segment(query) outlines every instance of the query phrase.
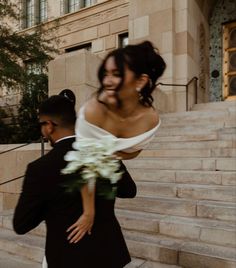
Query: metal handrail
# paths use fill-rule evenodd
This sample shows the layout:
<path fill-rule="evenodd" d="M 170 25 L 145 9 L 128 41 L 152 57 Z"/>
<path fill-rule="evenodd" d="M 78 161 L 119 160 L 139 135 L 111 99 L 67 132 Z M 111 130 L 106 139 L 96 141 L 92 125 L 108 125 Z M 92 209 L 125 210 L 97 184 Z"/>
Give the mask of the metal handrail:
<path fill-rule="evenodd" d="M 174 86 L 185 87 L 186 89 L 186 111 L 188 111 L 188 88 L 190 84 L 194 81 L 195 82 L 194 86 L 195 84 L 194 90 L 195 88 L 195 104 L 197 104 L 197 83 L 198 79 L 195 75 L 193 78 L 189 80 L 187 84 L 178 84 L 164 83 L 160 82 L 156 84 L 156 86 L 160 85 L 167 86 Z"/>
<path fill-rule="evenodd" d="M 38 141 L 40 141 L 38 140 L 36 141 L 35 141 L 21 145 L 5 151 L 1 152 L 0 154 L 12 151 L 19 148 L 29 145 Z M 8 183 L 19 179 L 24 177 L 24 175 L 21 175 L 21 176 L 6 180 L 4 182 L 0 183 L 0 187 L 1 186 Z M 45 141 L 43 137 L 40 137 L 41 147 L 41 156 L 43 156 L 45 151 L 43 150 L 45 150 L 44 141 Z"/>
<path fill-rule="evenodd" d="M 10 149 L 0 152 L 0 154 L 2 154 L 12 151 L 16 149 L 30 145 L 30 144 L 34 142 L 29 142 L 31 143 L 26 143 L 22 145 L 20 145 L 16 147 Z"/>
<path fill-rule="evenodd" d="M 24 175 L 21 175 L 21 176 L 11 179 L 5 181 L 1 183 L 0 182 L 0 186 L 1 186 L 8 183 L 19 179 L 24 177 Z"/>

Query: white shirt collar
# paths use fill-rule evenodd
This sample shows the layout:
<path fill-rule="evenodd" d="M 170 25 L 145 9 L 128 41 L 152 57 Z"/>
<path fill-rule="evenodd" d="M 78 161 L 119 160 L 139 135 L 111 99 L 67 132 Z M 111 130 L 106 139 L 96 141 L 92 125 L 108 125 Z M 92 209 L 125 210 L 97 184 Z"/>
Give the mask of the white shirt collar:
<path fill-rule="evenodd" d="M 72 136 L 67 136 L 59 139 L 54 143 L 57 143 L 63 140 L 71 138 L 75 138 L 77 136 L 75 135 L 70 135 Z"/>

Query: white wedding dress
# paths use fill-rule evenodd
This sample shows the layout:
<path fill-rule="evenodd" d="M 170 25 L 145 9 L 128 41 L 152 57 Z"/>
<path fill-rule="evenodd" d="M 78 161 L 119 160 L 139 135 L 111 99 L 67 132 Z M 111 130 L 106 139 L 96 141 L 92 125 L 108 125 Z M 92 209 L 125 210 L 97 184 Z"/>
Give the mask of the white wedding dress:
<path fill-rule="evenodd" d="M 128 138 L 118 138 L 109 132 L 97 126 L 90 123 L 85 119 L 85 115 L 84 112 L 85 106 L 82 106 L 79 112 L 78 118 L 76 122 L 76 126 L 75 129 L 76 133 L 76 137 L 81 138 L 90 138 L 101 139 L 102 137 L 110 135 L 111 136 L 116 140 L 116 144 L 115 151 L 122 151 L 128 153 L 136 152 L 145 148 L 153 138 L 155 135 L 161 123 L 159 119 L 159 123 L 152 129 L 146 132 L 136 136 Z"/>
<path fill-rule="evenodd" d="M 84 112 L 85 106 L 82 106 L 79 112 L 78 118 L 76 122 L 75 130 L 76 134 L 76 138 L 88 138 L 101 139 L 102 137 L 110 135 L 111 136 L 116 140 L 116 144 L 115 151 L 122 151 L 126 153 L 130 153 L 138 151 L 144 149 L 154 137 L 161 123 L 159 119 L 159 123 L 152 129 L 142 134 L 133 137 L 127 138 L 118 138 L 109 132 L 99 127 L 88 122 L 85 118 Z M 45 255 L 43 260 L 42 267 L 43 268 L 48 268 L 47 264 Z"/>

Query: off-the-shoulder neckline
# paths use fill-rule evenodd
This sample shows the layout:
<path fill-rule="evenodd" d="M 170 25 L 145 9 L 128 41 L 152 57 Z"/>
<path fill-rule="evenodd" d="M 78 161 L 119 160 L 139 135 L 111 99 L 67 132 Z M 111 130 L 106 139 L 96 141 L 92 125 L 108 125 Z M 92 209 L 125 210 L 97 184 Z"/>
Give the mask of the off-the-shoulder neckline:
<path fill-rule="evenodd" d="M 149 134 L 156 131 L 159 127 L 161 123 L 161 122 L 160 118 L 159 121 L 157 125 L 153 128 L 145 132 L 135 136 L 127 138 L 122 138 L 118 137 L 106 130 L 105 130 L 102 128 L 98 126 L 93 124 L 86 120 L 84 113 L 84 110 L 85 106 L 80 107 L 79 120 L 83 119 L 85 123 L 92 127 L 110 135 L 114 137 L 114 138 L 121 139 L 132 139 L 144 136 L 149 136 Z"/>

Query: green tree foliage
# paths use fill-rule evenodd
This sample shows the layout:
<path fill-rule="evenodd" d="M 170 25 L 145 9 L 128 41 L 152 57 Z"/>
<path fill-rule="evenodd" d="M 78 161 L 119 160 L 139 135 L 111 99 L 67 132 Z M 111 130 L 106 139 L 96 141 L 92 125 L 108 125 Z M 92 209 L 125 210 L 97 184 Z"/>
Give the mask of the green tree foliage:
<path fill-rule="evenodd" d="M 5 123 L 2 118 L 7 117 L 7 115 L 5 111 L 0 107 L 0 143 L 8 143 L 12 140 L 14 139 L 13 136 L 14 130 L 11 125 Z"/>
<path fill-rule="evenodd" d="M 40 104 L 43 100 L 47 98 L 48 94 L 48 79 L 47 75 L 43 73 L 37 74 L 31 73 L 29 77 L 29 81 L 26 88 L 23 92 L 18 111 L 18 125 L 16 129 L 17 139 L 18 142 L 29 142 L 38 140 L 40 137 L 40 129 L 38 124 L 37 111 Z"/>
<path fill-rule="evenodd" d="M 19 106 L 18 117 L 16 120 L 17 124 L 14 128 L 15 133 L 10 141 L 25 142 L 36 140 L 40 134 L 37 124 L 37 110 L 40 102 L 47 97 L 48 89 L 47 64 L 52 59 L 51 55 L 57 51 L 48 40 L 48 35 L 52 36 L 52 30 L 46 30 L 45 26 L 39 25 L 29 32 L 16 32 L 14 27 L 11 25 L 19 25 L 20 19 L 18 7 L 8 0 L 1 0 L 0 3 L 0 88 L 6 89 L 10 92 L 15 90 L 20 91 L 22 98 Z M 44 71 L 44 74 L 33 70 L 30 71 L 26 68 L 29 62 L 34 64 L 36 66 L 40 66 L 40 69 Z"/>
<path fill-rule="evenodd" d="M 1 0 L 0 5 L 0 87 L 6 86 L 8 88 L 24 87 L 28 79 L 28 74 L 24 65 L 28 60 L 32 60 L 36 63 L 38 63 L 42 66 L 45 67 L 51 58 L 50 54 L 56 50 L 53 48 L 45 37 L 44 30 L 40 25 L 35 28 L 34 32 L 28 33 L 19 33 L 14 31 L 12 25 L 19 25 L 20 19 L 18 8 L 8 0 Z"/>

